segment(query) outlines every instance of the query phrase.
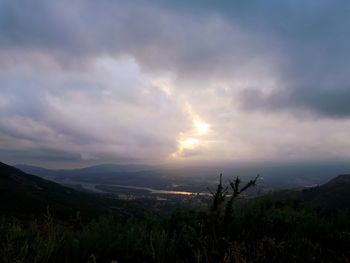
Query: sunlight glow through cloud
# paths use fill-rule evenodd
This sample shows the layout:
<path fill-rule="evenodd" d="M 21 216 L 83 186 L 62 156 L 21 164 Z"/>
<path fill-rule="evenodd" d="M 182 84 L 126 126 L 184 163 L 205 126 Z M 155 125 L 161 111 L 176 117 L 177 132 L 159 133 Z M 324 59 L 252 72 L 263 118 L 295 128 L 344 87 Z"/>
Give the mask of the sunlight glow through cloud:
<path fill-rule="evenodd" d="M 210 132 L 210 125 L 204 121 L 202 119 L 193 109 L 189 103 L 185 103 L 185 111 L 188 116 L 191 120 L 193 127 L 190 131 L 184 133 L 180 133 L 178 137 L 177 144 L 178 142 L 177 151 L 170 155 L 170 159 L 178 159 L 183 158 L 189 155 L 192 156 L 195 152 L 203 143 L 203 137 Z"/>
<path fill-rule="evenodd" d="M 209 126 L 210 128 L 209 124 L 208 124 L 201 120 L 197 119 L 198 120 L 194 120 L 194 125 L 199 136 L 200 135 L 204 135 L 208 133 L 209 131 Z"/>

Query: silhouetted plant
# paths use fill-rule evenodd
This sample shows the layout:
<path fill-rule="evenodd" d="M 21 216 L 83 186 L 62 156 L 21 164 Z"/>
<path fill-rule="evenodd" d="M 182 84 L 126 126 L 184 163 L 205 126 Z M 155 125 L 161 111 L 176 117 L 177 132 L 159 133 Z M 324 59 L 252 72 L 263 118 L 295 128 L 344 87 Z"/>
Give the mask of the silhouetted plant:
<path fill-rule="evenodd" d="M 208 254 L 211 261 L 215 261 L 222 260 L 223 252 L 227 246 L 232 250 L 232 245 L 228 245 L 226 236 L 228 235 L 227 231 L 227 227 L 230 220 L 232 220 L 233 208 L 233 204 L 236 198 L 250 188 L 256 185 L 256 182 L 259 177 L 259 174 L 252 180 L 251 180 L 242 187 L 241 186 L 241 181 L 239 177 L 236 177 L 234 181 L 230 181 L 229 184 L 231 191 L 229 191 L 229 187 L 225 187 L 222 182 L 222 174 L 220 174 L 219 179 L 219 185 L 218 183 L 215 193 L 209 190 L 212 196 L 212 204 L 208 213 L 207 224 L 207 228 L 208 232 L 206 238 L 208 242 Z"/>
<path fill-rule="evenodd" d="M 215 192 L 215 193 L 211 192 L 211 191 L 212 190 L 208 189 L 212 195 L 212 204 L 210 208 L 210 212 L 215 213 L 220 213 L 220 209 L 225 200 L 228 188 L 229 187 L 225 187 L 225 189 L 222 184 L 222 174 L 220 174 L 219 179 L 219 183 Z"/>
<path fill-rule="evenodd" d="M 225 223 L 227 223 L 232 219 L 233 209 L 233 204 L 235 199 L 240 195 L 250 188 L 256 185 L 257 179 L 258 179 L 260 175 L 259 174 L 252 180 L 251 180 L 242 187 L 240 187 L 241 181 L 239 177 L 237 176 L 234 181 L 229 183 L 230 186 L 232 190 L 232 193 L 228 200 L 226 204 L 224 218 Z"/>

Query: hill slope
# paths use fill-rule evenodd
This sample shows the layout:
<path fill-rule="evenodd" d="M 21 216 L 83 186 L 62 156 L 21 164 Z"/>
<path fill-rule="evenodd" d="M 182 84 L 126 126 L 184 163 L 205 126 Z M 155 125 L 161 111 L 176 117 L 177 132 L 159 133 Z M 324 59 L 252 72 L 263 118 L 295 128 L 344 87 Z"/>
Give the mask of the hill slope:
<path fill-rule="evenodd" d="M 27 174 L 18 169 L 0 162 L 0 210 L 3 214 L 24 216 L 46 213 L 47 209 L 56 216 L 61 216 L 74 215 L 78 210 L 85 216 L 92 216 L 103 212 L 107 210 L 111 207 L 121 207 L 127 204 L 121 201 L 104 198 L 96 195 L 77 191 L 67 187 L 62 186 L 58 184 L 33 175 Z"/>
<path fill-rule="evenodd" d="M 344 175 L 340 175 L 326 183 L 320 186 L 304 190 L 301 194 L 301 200 L 306 204 L 313 207 L 318 208 L 325 210 L 339 210 L 350 209 L 350 174 L 346 174 Z"/>

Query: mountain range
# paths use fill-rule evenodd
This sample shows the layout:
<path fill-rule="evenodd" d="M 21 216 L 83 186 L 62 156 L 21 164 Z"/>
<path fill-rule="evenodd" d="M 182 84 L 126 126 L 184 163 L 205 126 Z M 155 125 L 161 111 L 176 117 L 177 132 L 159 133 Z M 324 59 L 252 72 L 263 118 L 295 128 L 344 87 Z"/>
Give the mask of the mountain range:
<path fill-rule="evenodd" d="M 0 210 L 5 214 L 28 214 L 44 213 L 48 208 L 58 215 L 74 214 L 77 210 L 87 214 L 103 212 L 113 207 L 120 210 L 128 206 L 125 201 L 117 200 L 103 197 L 99 195 L 78 191 L 51 181 L 24 172 L 17 168 L 1 163 L 0 164 Z M 329 210 L 341 210 L 350 208 L 350 174 L 344 174 L 336 177 L 324 184 L 314 187 L 307 188 L 301 191 L 287 191 L 277 192 L 273 195 L 279 199 L 288 198 L 292 197 L 296 198 L 304 204 L 315 208 Z M 109 169 L 117 169 L 126 171 L 129 168 L 133 170 L 137 169 L 136 167 L 126 167 L 110 166 Z M 95 168 L 89 169 L 79 169 L 75 174 L 80 174 L 92 172 Z M 42 172 L 45 170 L 38 167 L 37 171 Z M 49 176 L 52 171 L 47 170 Z"/>

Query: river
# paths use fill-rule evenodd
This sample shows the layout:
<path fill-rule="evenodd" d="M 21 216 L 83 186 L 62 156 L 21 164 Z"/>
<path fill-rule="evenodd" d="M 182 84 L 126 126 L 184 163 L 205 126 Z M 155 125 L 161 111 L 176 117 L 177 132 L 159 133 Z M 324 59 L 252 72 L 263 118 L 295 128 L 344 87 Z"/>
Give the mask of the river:
<path fill-rule="evenodd" d="M 72 180 L 68 178 L 64 178 L 66 179 L 59 179 L 55 181 L 58 183 L 68 185 L 81 185 L 84 189 L 92 191 L 96 193 L 101 193 L 106 194 L 110 193 L 109 191 L 105 191 L 95 187 L 98 186 L 108 186 L 124 188 L 140 190 L 144 190 L 148 191 L 152 194 L 160 194 L 181 195 L 207 195 L 207 193 L 202 193 L 183 191 L 177 191 L 169 190 L 155 189 L 147 187 L 134 186 L 126 185 L 113 184 L 95 183 L 87 182 Z"/>

